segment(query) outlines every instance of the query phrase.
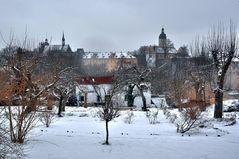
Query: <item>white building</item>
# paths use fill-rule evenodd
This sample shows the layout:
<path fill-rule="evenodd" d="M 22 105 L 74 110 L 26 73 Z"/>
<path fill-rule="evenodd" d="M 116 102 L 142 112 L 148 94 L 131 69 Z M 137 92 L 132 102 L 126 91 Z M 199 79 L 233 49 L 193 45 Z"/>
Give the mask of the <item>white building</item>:
<path fill-rule="evenodd" d="M 105 99 L 109 94 L 109 92 L 112 87 L 112 76 L 106 76 L 102 77 L 81 77 L 76 80 L 78 84 L 76 88 L 76 94 L 79 107 L 80 106 L 85 106 L 83 107 L 92 106 L 98 106 L 102 104 Z M 127 98 L 125 97 L 127 92 L 127 88 L 126 88 L 116 94 L 113 98 L 114 102 L 117 103 L 117 106 L 124 107 L 128 106 L 127 105 Z M 147 106 L 151 106 L 151 97 L 150 84 L 148 83 L 146 84 L 141 84 L 145 86 L 144 89 L 144 95 L 146 99 L 146 102 Z M 133 94 L 137 95 L 135 98 L 134 102 L 134 106 L 138 107 L 142 107 L 143 105 L 142 99 L 140 95 L 139 96 L 139 91 L 135 86 L 133 93 Z"/>

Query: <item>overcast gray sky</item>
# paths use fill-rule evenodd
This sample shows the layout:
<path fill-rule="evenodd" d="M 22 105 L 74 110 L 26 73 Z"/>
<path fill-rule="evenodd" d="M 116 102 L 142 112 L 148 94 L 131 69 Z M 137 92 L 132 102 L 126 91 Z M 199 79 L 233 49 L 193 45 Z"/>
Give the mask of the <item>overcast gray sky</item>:
<path fill-rule="evenodd" d="M 220 21 L 226 23 L 231 19 L 239 26 L 239 0 L 0 0 L 0 31 L 5 39 L 7 40 L 11 31 L 14 32 L 16 38 L 23 39 L 26 27 L 27 29 L 28 38 L 40 42 L 46 38 L 51 39 L 51 44 L 60 44 L 63 30 L 65 34 L 66 42 L 70 44 L 74 50 L 77 48 L 83 48 L 87 51 L 131 51 L 137 49 L 143 45 L 152 45 L 158 43 L 158 36 L 163 26 L 168 37 L 170 38 L 177 48 L 182 45 L 190 43 L 197 35 L 205 35 L 213 24 L 217 24 Z M 0 39 L 0 46 L 1 48 L 5 45 Z"/>

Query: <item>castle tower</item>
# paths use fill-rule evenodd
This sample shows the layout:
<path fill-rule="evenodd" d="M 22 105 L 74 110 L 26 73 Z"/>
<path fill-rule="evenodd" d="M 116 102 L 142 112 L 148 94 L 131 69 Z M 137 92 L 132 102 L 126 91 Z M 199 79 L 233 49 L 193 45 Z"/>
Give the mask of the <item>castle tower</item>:
<path fill-rule="evenodd" d="M 164 32 L 164 28 L 162 28 L 161 33 L 159 36 L 159 47 L 163 48 L 166 44 L 167 37 L 165 33 Z"/>

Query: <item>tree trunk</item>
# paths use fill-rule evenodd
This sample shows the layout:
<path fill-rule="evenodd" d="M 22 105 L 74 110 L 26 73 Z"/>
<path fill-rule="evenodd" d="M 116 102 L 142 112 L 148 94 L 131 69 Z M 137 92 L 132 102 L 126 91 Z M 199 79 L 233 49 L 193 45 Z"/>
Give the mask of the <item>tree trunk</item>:
<path fill-rule="evenodd" d="M 134 86 L 129 85 L 128 87 L 127 96 L 127 106 L 129 107 L 133 107 L 134 99 L 133 92 Z"/>
<path fill-rule="evenodd" d="M 85 93 L 84 96 L 85 100 L 84 98 L 84 108 L 87 108 L 87 93 Z"/>
<path fill-rule="evenodd" d="M 223 92 L 217 91 L 215 94 L 215 107 L 214 114 L 214 118 L 222 118 L 222 113 L 223 115 L 222 111 L 223 113 Z"/>
<path fill-rule="evenodd" d="M 215 105 L 214 114 L 214 118 L 222 118 L 223 112 L 223 87 L 224 83 L 223 81 L 223 77 L 222 77 L 217 81 L 219 81 L 217 85 L 218 88 L 217 89 L 215 92 Z"/>
<path fill-rule="evenodd" d="M 109 145 L 109 132 L 108 125 L 109 121 L 107 120 L 105 121 L 106 127 L 106 139 L 105 144 L 108 145 Z"/>
<path fill-rule="evenodd" d="M 143 111 L 147 111 L 146 100 L 145 96 L 143 95 L 142 97 L 143 105 L 142 109 Z"/>
<path fill-rule="evenodd" d="M 67 101 L 66 96 L 64 96 L 62 102 L 62 111 L 65 112 L 65 108 Z"/>
<path fill-rule="evenodd" d="M 56 114 L 60 117 L 62 117 L 61 112 L 62 112 L 62 108 L 63 96 L 60 96 L 60 99 L 58 109 L 58 114 Z"/>
<path fill-rule="evenodd" d="M 143 93 L 143 89 L 139 88 L 140 94 L 142 98 L 143 105 L 142 109 L 143 111 L 147 111 L 146 99 Z"/>

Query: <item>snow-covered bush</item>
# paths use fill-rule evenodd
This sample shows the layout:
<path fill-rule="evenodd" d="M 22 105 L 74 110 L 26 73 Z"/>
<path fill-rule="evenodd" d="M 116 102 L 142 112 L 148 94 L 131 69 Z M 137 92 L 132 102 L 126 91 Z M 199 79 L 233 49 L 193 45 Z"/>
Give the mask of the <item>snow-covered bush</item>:
<path fill-rule="evenodd" d="M 239 100 L 232 99 L 234 100 L 227 100 L 223 102 L 223 111 L 226 112 L 234 112 L 239 111 Z"/>
<path fill-rule="evenodd" d="M 163 108 L 163 112 L 166 117 L 166 119 L 169 119 L 171 123 L 175 123 L 175 120 L 178 118 L 176 114 L 169 113 L 171 112 L 169 110 L 165 108 L 164 110 Z"/>
<path fill-rule="evenodd" d="M 48 127 L 54 122 L 55 116 L 55 112 L 52 110 L 43 110 L 40 114 L 40 118 L 39 118 L 42 123 L 47 127 Z"/>
<path fill-rule="evenodd" d="M 208 112 L 204 111 L 203 112 L 200 108 L 195 106 L 196 107 L 191 107 L 183 108 L 177 113 L 171 113 L 169 110 L 165 109 L 163 110 L 164 114 L 166 117 L 166 119 L 169 119 L 171 123 L 175 124 L 177 128 L 177 132 L 180 133 L 184 133 L 195 128 L 204 127 L 206 127 L 207 119 L 203 119 L 204 114 Z"/>
<path fill-rule="evenodd" d="M 157 109 L 152 109 L 146 112 L 146 116 L 148 119 L 150 124 L 156 124 L 158 121 L 157 122 L 159 110 Z"/>
<path fill-rule="evenodd" d="M 187 107 L 189 108 L 184 108 L 178 113 L 180 113 L 178 119 L 174 121 L 177 127 L 177 132 L 182 133 L 184 133 L 194 128 L 196 128 L 202 125 L 205 120 L 203 122 L 202 117 L 202 109 L 201 111 L 199 107 Z"/>
<path fill-rule="evenodd" d="M 134 120 L 135 115 L 134 115 L 133 111 L 129 110 L 130 111 L 127 111 L 123 119 L 124 123 L 128 124 L 132 124 Z"/>
<path fill-rule="evenodd" d="M 229 113 L 231 114 L 226 114 L 223 120 L 226 122 L 226 126 L 231 126 L 236 124 L 236 113 Z"/>
<path fill-rule="evenodd" d="M 91 109 L 90 112 L 90 116 L 94 118 L 98 117 L 98 114 L 99 108 L 93 108 L 95 109 Z"/>

